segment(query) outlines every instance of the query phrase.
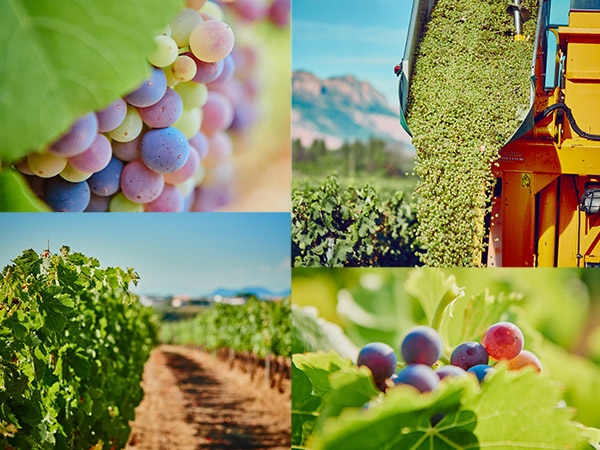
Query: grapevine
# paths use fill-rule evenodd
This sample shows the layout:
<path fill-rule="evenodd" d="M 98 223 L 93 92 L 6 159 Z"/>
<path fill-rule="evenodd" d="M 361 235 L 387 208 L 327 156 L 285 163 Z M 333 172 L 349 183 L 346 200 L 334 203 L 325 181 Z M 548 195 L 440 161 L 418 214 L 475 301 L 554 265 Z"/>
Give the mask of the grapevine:
<path fill-rule="evenodd" d="M 294 266 L 408 266 L 417 264 L 418 260 L 415 255 L 418 247 L 414 234 L 416 220 L 412 206 L 400 191 L 394 191 L 387 193 L 379 192 L 369 184 L 362 187 L 344 186 L 339 182 L 336 176 L 329 176 L 317 187 L 308 186 L 295 188 L 292 195 L 292 238 Z"/>
<path fill-rule="evenodd" d="M 33 250 L 26 250 L 2 271 L 0 283 L 0 334 L 2 341 L 0 352 L 0 448 L 37 449 L 123 448 L 128 438 L 135 408 L 142 399 L 143 393 L 140 383 L 144 365 L 156 340 L 157 331 L 152 312 L 141 305 L 129 289 L 130 283 L 137 283 L 138 276 L 133 269 L 102 268 L 97 260 L 72 251 L 64 245 L 58 255 L 46 250 L 39 255 Z"/>
<path fill-rule="evenodd" d="M 279 301 L 263 301 L 251 298 L 243 305 L 232 305 L 224 303 L 216 303 L 209 309 L 186 321 L 176 322 L 164 322 L 161 328 L 161 339 L 166 342 L 184 345 L 192 344 L 204 347 L 208 350 L 231 349 L 237 352 L 251 352 L 262 358 L 270 354 L 280 356 L 289 357 L 291 349 L 291 333 L 290 302 L 289 298 Z"/>
<path fill-rule="evenodd" d="M 514 26 L 504 4 L 493 1 L 469 2 L 450 0 L 438 0 L 421 38 L 415 57 L 415 63 L 409 95 L 408 118 L 417 152 L 416 171 L 421 180 L 416 190 L 418 195 L 417 216 L 419 222 L 417 236 L 426 250 L 419 257 L 426 266 L 480 266 L 484 249 L 485 222 L 494 179 L 490 170 L 502 146 L 520 125 L 520 113 L 529 103 L 532 39 L 516 42 L 512 36 Z M 536 24 L 533 19 L 524 24 L 524 34 L 533 36 Z M 536 18 L 537 4 L 526 0 L 523 4 Z"/>

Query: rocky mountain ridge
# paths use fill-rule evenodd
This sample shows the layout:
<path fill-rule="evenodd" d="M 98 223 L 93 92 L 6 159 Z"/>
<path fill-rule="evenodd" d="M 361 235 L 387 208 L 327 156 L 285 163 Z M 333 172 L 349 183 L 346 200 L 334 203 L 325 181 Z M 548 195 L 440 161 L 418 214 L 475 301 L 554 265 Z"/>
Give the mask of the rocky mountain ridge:
<path fill-rule="evenodd" d="M 301 140 L 302 144 L 308 146 L 316 139 L 323 139 L 329 148 L 338 148 L 346 141 L 367 140 L 371 137 L 381 138 L 399 146 L 410 146 L 410 139 L 399 124 L 398 110 L 390 106 L 385 97 L 367 82 L 359 80 L 351 75 L 334 77 L 323 80 L 306 71 L 293 71 L 292 76 L 292 138 Z"/>

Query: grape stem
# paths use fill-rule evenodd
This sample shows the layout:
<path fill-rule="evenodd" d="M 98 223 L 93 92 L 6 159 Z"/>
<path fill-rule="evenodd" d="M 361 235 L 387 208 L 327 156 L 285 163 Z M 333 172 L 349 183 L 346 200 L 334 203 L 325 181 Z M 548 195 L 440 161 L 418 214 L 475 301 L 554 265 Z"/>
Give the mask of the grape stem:
<path fill-rule="evenodd" d="M 446 281 L 447 288 L 441 298 L 434 313 L 431 326 L 437 331 L 439 332 L 444 314 L 447 308 L 452 306 L 453 303 L 464 296 L 464 289 L 458 286 L 455 281 L 455 278 L 452 274 Z"/>

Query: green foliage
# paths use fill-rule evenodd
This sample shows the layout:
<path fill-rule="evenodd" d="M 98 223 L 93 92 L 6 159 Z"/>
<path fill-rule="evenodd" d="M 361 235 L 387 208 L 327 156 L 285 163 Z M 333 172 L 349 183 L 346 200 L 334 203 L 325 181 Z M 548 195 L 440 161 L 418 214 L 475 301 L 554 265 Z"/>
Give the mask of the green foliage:
<path fill-rule="evenodd" d="M 418 394 L 410 388 L 395 388 L 383 395 L 375 391 L 369 395 L 367 385 L 375 389 L 367 372 L 350 364 L 356 357 L 359 348 L 347 360 L 336 353 L 307 353 L 293 356 L 293 444 L 295 448 L 328 449 L 340 448 L 349 449 L 516 448 L 589 449 L 600 444 L 600 414 L 596 405 L 600 394 L 600 368 L 589 360 L 566 351 L 532 326 L 554 317 L 554 328 L 575 329 L 586 330 L 585 321 L 594 322 L 595 318 L 579 314 L 580 303 L 587 298 L 579 283 L 588 270 L 494 270 L 413 268 L 377 270 L 353 269 L 295 269 L 293 289 L 303 281 L 326 278 L 340 287 L 335 298 L 337 311 L 348 335 L 359 347 L 371 341 L 384 341 L 397 349 L 405 333 L 415 325 L 436 323 L 445 345 L 441 361 L 446 363 L 454 346 L 468 340 L 479 340 L 484 330 L 497 321 L 510 320 L 523 330 L 526 348 L 538 355 L 544 368 L 542 375 L 527 371 L 505 373 L 500 367 L 495 376 L 481 386 L 467 380 L 441 384 L 440 389 L 430 394 Z M 322 326 L 318 331 L 319 341 L 304 336 L 301 341 L 313 343 L 313 352 L 318 342 L 334 341 L 328 326 Z M 445 414 L 443 420 L 432 427 L 430 419 L 441 411 Z M 309 327 L 303 326 L 296 332 L 310 334 L 311 328 L 325 321 L 321 319 Z M 554 315 L 547 311 L 539 313 L 542 305 L 554 310 Z M 562 335 L 559 330 L 548 334 L 553 337 Z M 306 298 L 298 298 L 299 303 L 308 304 Z M 316 305 L 328 300 L 318 297 Z M 577 313 L 571 314 L 574 302 Z M 362 408 L 368 401 L 369 409 Z"/>
<path fill-rule="evenodd" d="M 413 136 L 413 144 L 417 150 L 416 171 L 419 177 L 417 213 L 418 223 L 418 238 L 426 250 L 421 255 L 421 261 L 428 266 L 481 266 L 485 230 L 484 218 L 489 209 L 489 201 L 494 180 L 491 167 L 504 143 L 516 130 L 520 122 L 518 111 L 529 104 L 531 60 L 533 49 L 532 40 L 515 41 L 511 35 L 514 30 L 513 19 L 506 11 L 506 3 L 490 0 L 475 1 L 438 0 L 423 34 L 416 55 L 409 96 L 408 120 Z M 528 0 L 522 3 L 531 13 L 532 19 L 524 24 L 524 34 L 534 36 L 538 3 Z"/>
<path fill-rule="evenodd" d="M 119 268 L 101 268 L 98 261 L 62 247 L 58 256 L 44 250 L 41 256 L 32 250 L 27 250 L 3 270 L 0 285 L 0 423 L 0 447 L 26 449 L 86 449 L 99 444 L 99 448 L 123 448 L 130 433 L 129 423 L 134 417 L 134 409 L 142 399 L 143 393 L 140 385 L 144 364 L 156 339 L 156 328 L 151 311 L 141 305 L 129 290 L 130 283 L 137 283 L 138 275 L 131 269 L 125 271 Z"/>
<path fill-rule="evenodd" d="M 408 386 L 400 386 L 392 389 L 383 395 L 374 387 L 369 370 L 352 366 L 333 354 L 294 355 L 293 363 L 307 378 L 312 385 L 311 395 L 322 400 L 321 408 L 316 402 L 305 406 L 318 406 L 313 412 L 313 435 L 301 444 L 304 448 L 317 449 L 377 450 L 382 449 L 475 449 L 479 448 L 512 449 L 544 448 L 551 449 L 589 449 L 587 430 L 570 420 L 574 411 L 556 407 L 563 391 L 547 375 L 539 375 L 530 370 L 511 372 L 499 370 L 480 386 L 473 376 L 446 379 L 434 392 L 423 394 Z M 439 423 L 432 425 L 432 418 L 440 414 L 444 415 Z M 293 391 L 293 397 L 307 392 L 305 385 L 300 392 Z M 309 417 L 306 407 L 302 414 Z"/>
<path fill-rule="evenodd" d="M 270 354 L 281 356 L 289 356 L 291 352 L 291 315 L 289 298 L 279 301 L 261 301 L 252 297 L 243 305 L 233 305 L 222 303 L 217 303 L 207 310 L 188 320 L 176 322 L 163 322 L 161 328 L 161 340 L 172 343 L 181 344 L 192 344 L 202 346 L 210 350 L 218 350 L 222 348 L 227 348 L 240 352 L 251 352 L 263 358 Z"/>
<path fill-rule="evenodd" d="M 0 211 L 27 212 L 46 212 L 50 209 L 37 196 L 33 195 L 30 188 L 22 176 L 17 172 L 8 170 L 0 171 Z"/>
<path fill-rule="evenodd" d="M 415 255 L 418 248 L 414 234 L 416 222 L 412 205 L 407 202 L 402 191 L 379 192 L 372 186 L 368 184 L 362 187 L 342 186 L 336 176 L 328 176 L 320 186 L 315 187 L 308 185 L 301 187 L 297 183 L 292 192 L 292 254 L 294 266 L 411 266 L 419 263 Z"/>
<path fill-rule="evenodd" d="M 181 0 L 127 0 L 105 0 L 101 2 L 86 0 L 71 2 L 9 0 L 0 4 L 0 61 L 4 61 L 0 68 L 1 91 L 3 95 L 0 112 L 0 160 L 12 161 L 58 138 L 77 119 L 92 110 L 100 109 L 137 86 L 150 72 L 145 56 L 153 50 L 153 38 L 184 4 Z"/>
<path fill-rule="evenodd" d="M 11 163 L 28 154 L 43 148 L 66 132 L 74 121 L 91 111 L 99 110 L 137 87 L 148 75 L 150 67 L 145 56 L 153 50 L 153 38 L 183 6 L 183 0 L 102 0 L 81 0 L 74 2 L 8 0 L 0 3 L 0 90 L 2 97 L 0 104 L 0 194 L 0 211 L 48 211 L 27 185 L 23 175 L 10 167 Z"/>
<path fill-rule="evenodd" d="M 401 177 L 407 172 L 413 171 L 413 159 L 405 153 L 395 150 L 391 150 L 388 143 L 381 139 L 372 138 L 367 141 L 346 142 L 337 150 L 329 150 L 323 140 L 314 140 L 310 147 L 303 146 L 299 138 L 292 141 L 292 163 L 294 174 L 303 174 L 315 177 L 323 177 L 336 171 L 340 176 L 373 175 L 385 177 Z"/>

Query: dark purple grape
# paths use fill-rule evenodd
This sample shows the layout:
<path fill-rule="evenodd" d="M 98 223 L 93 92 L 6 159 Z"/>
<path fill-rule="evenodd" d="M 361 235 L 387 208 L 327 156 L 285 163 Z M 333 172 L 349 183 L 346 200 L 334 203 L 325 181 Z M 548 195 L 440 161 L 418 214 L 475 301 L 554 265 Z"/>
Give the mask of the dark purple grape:
<path fill-rule="evenodd" d="M 479 364 L 481 365 L 476 365 L 472 367 L 467 370 L 468 373 L 472 373 L 476 376 L 480 383 L 482 382 L 485 377 L 488 373 L 492 373 L 496 370 L 494 368 L 486 364 Z"/>
<path fill-rule="evenodd" d="M 60 212 L 83 212 L 86 208 L 90 200 L 90 190 L 86 181 L 75 183 L 69 182 L 60 177 L 55 177 L 48 181 L 45 192 L 44 199 L 49 206 L 55 211 Z"/>
<path fill-rule="evenodd" d="M 430 327 L 424 326 L 419 326 L 412 329 L 405 337 L 401 345 L 401 353 L 406 363 L 411 364 L 424 364 L 430 366 L 434 364 L 440 357 L 442 353 L 442 341 L 437 331 Z"/>
<path fill-rule="evenodd" d="M 141 157 L 147 167 L 158 173 L 169 173 L 174 172 L 182 167 L 188 159 L 190 148 L 188 141 L 184 134 L 176 128 L 172 127 L 156 128 L 147 131 L 142 138 L 140 144 L 140 149 Z"/>
<path fill-rule="evenodd" d="M 98 196 L 102 196 L 106 197 L 115 194 L 120 188 L 120 179 L 122 170 L 124 165 L 120 160 L 113 156 L 107 166 L 100 171 L 93 174 L 87 181 L 92 193 Z"/>
<path fill-rule="evenodd" d="M 488 364 L 489 360 L 489 356 L 485 348 L 480 343 L 471 341 L 463 343 L 456 347 L 453 351 L 450 358 L 450 363 L 463 369 L 466 370 L 473 366 L 483 364 Z"/>
<path fill-rule="evenodd" d="M 165 93 L 167 86 L 166 76 L 162 70 L 154 67 L 151 71 L 150 77 L 141 84 L 136 90 L 129 94 L 123 98 L 131 105 L 137 107 L 147 107 L 159 101 Z"/>
<path fill-rule="evenodd" d="M 357 360 L 357 365 L 362 366 L 364 365 L 371 370 L 375 384 L 381 390 L 385 390 L 385 382 L 394 372 L 396 368 L 397 360 L 396 356 L 392 347 L 387 344 L 379 342 L 375 342 L 365 345 L 360 351 Z"/>
<path fill-rule="evenodd" d="M 429 366 L 421 364 L 410 364 L 399 372 L 396 377 L 394 377 L 393 381 L 395 385 L 404 384 L 410 385 L 422 392 L 427 392 L 431 391 L 437 387 L 440 380 L 437 374 Z"/>
<path fill-rule="evenodd" d="M 436 369 L 435 371 L 438 376 L 440 380 L 448 377 L 458 376 L 462 376 L 466 375 L 466 371 L 460 367 L 453 365 L 445 365 Z"/>

